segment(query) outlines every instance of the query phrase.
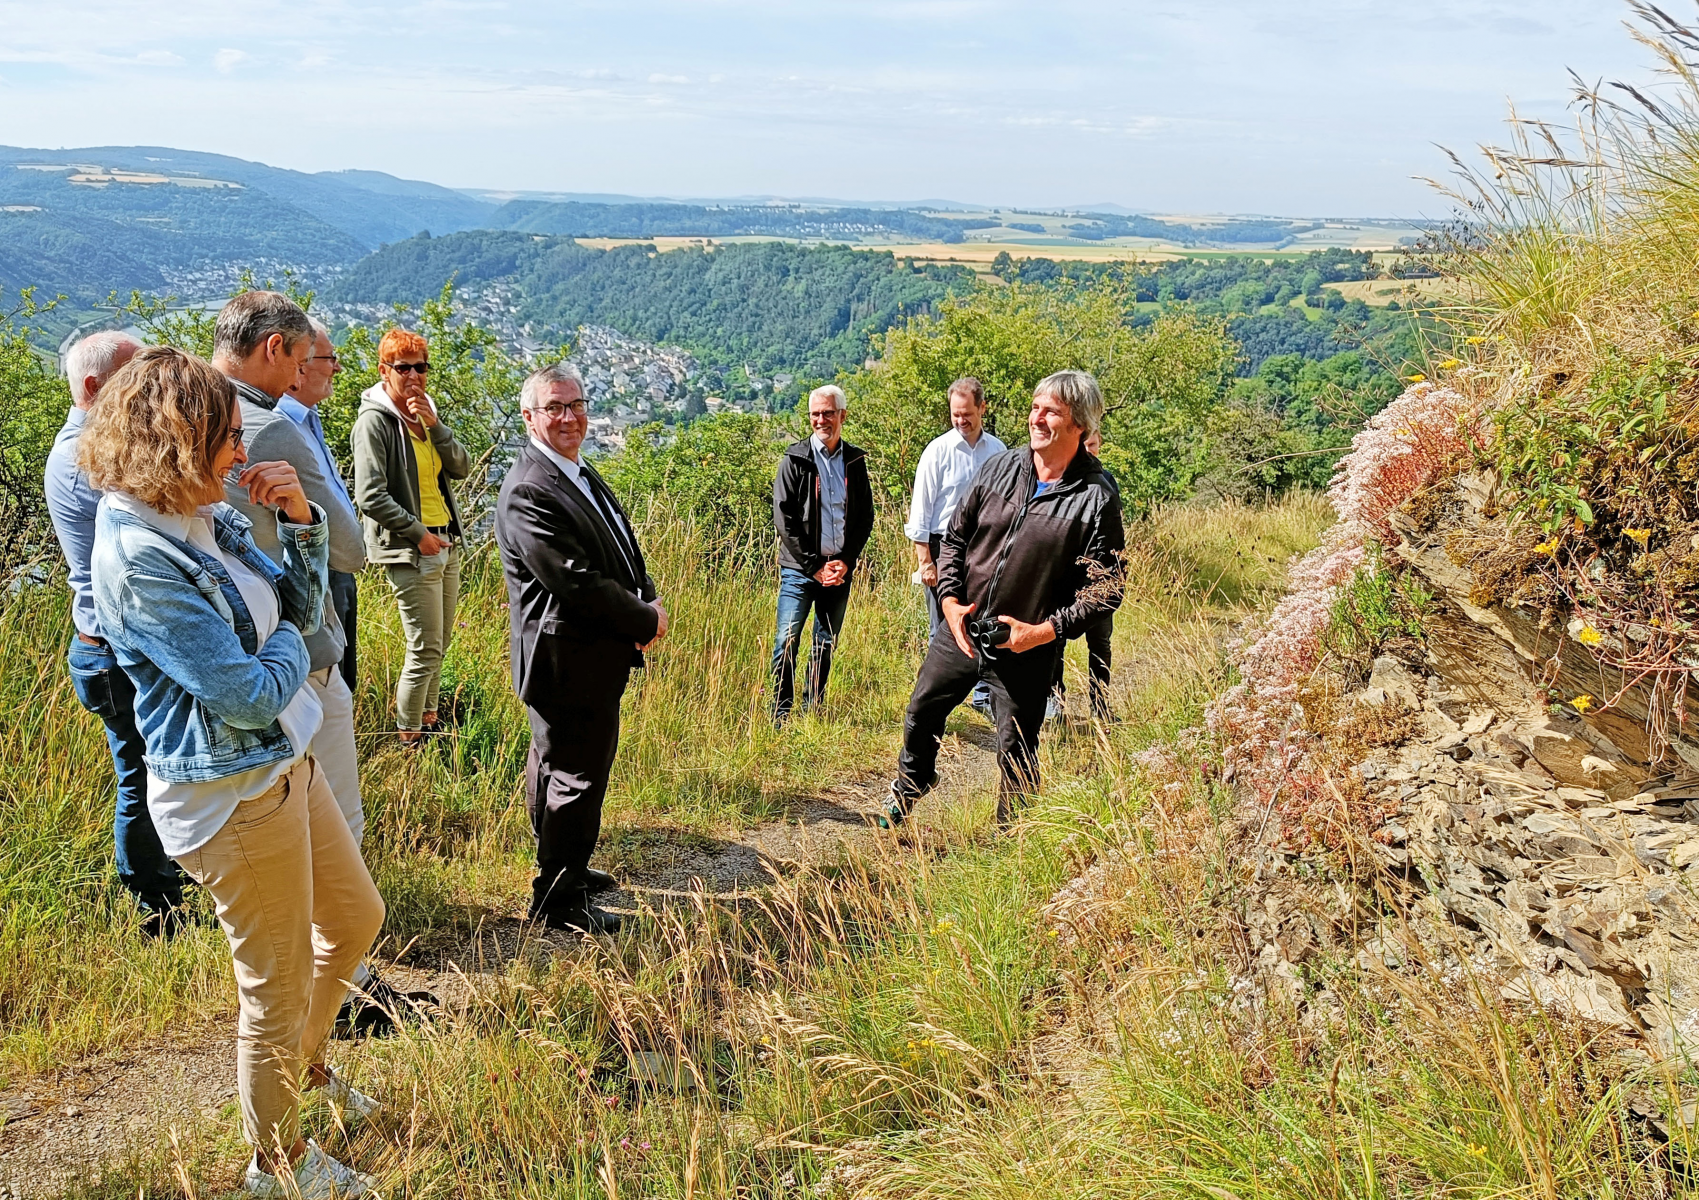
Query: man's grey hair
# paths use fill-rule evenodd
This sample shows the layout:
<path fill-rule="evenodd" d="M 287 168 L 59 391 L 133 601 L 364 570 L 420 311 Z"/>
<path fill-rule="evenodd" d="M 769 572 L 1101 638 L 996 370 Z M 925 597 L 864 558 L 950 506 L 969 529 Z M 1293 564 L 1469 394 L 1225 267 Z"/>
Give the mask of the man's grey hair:
<path fill-rule="evenodd" d="M 314 331 L 310 318 L 296 302 L 281 293 L 255 290 L 241 294 L 229 301 L 219 313 L 214 329 L 214 354 L 240 361 L 245 359 L 274 334 L 282 335 L 286 347 L 292 348 L 303 338 L 312 338 Z"/>
<path fill-rule="evenodd" d="M 310 327 L 315 335 L 321 335 L 334 344 L 329 328 L 324 322 L 315 317 L 309 316 L 308 318 Z"/>
<path fill-rule="evenodd" d="M 114 330 L 107 330 L 94 333 L 78 341 L 65 356 L 65 374 L 73 393 L 73 399 L 80 404 L 91 403 L 95 396 L 83 394 L 84 381 L 93 376 L 96 392 L 128 357 L 127 350 L 131 353 L 142 348 L 140 341 L 128 333 Z"/>
<path fill-rule="evenodd" d="M 1099 431 L 1104 411 L 1104 403 L 1098 383 L 1090 373 L 1076 370 L 1063 370 L 1052 374 L 1041 380 L 1034 389 L 1034 397 L 1049 396 L 1067 405 L 1074 423 L 1082 428 L 1082 438 Z"/>
<path fill-rule="evenodd" d="M 810 392 L 808 399 L 811 405 L 816 398 L 824 397 L 830 398 L 837 410 L 842 411 L 847 408 L 847 397 L 842 388 L 835 384 L 827 384 L 816 388 Z"/>
<path fill-rule="evenodd" d="M 585 382 L 578 368 L 570 362 L 563 360 L 535 369 L 523 382 L 520 394 L 520 405 L 522 409 L 535 410 L 541 393 L 549 386 L 571 382 L 577 385 L 581 396 L 586 394 Z"/>

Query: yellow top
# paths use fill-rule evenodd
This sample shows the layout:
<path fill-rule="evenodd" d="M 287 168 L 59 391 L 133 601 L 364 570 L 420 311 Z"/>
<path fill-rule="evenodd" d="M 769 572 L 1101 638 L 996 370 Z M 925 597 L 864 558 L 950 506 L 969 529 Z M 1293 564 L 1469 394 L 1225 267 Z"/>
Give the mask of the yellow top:
<path fill-rule="evenodd" d="M 447 526 L 450 522 L 450 513 L 439 482 L 443 464 L 428 435 L 423 439 L 415 438 L 409 430 L 408 435 L 413 447 L 418 477 L 417 481 L 421 507 L 420 520 L 427 526 L 435 528 Z"/>

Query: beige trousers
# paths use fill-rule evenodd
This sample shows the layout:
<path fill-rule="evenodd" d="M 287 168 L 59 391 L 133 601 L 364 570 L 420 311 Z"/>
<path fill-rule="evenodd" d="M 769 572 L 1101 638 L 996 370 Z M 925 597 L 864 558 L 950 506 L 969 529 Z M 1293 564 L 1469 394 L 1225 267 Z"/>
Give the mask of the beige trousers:
<path fill-rule="evenodd" d="M 461 547 L 455 543 L 433 556 L 421 557 L 419 566 L 403 563 L 386 564 L 386 572 L 397 599 L 407 649 L 398 681 L 396 701 L 397 725 L 401 730 L 415 731 L 421 729 L 423 713 L 437 711 L 443 658 L 452 639 L 459 590 L 461 559 Z"/>
<path fill-rule="evenodd" d="M 325 1043 L 356 967 L 375 939 L 384 918 L 384 904 L 362 860 L 348 824 L 315 761 L 310 756 L 280 778 L 267 792 L 243 802 L 211 841 L 178 861 L 212 895 L 232 952 L 239 999 L 237 1050 L 239 1097 L 248 1142 L 269 1151 L 295 1142 L 302 1070 Z"/>

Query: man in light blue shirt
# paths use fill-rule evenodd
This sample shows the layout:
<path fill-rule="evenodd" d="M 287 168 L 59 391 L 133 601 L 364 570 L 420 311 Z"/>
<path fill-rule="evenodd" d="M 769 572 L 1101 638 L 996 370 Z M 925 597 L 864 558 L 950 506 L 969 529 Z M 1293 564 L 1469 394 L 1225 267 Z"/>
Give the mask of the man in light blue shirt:
<path fill-rule="evenodd" d="M 951 429 L 928 444 L 919 461 L 905 534 L 913 542 L 918 564 L 916 579 L 925 587 L 929 617 L 929 640 L 943 618 L 937 594 L 937 560 L 944 532 L 980 467 L 987 459 L 1008 449 L 1002 441 L 984 429 L 985 401 L 982 383 L 974 377 L 963 377 L 952 383 L 947 394 Z M 973 693 L 973 706 L 989 714 L 989 688 L 982 680 Z"/>
<path fill-rule="evenodd" d="M 315 336 L 313 349 L 294 387 L 277 402 L 276 411 L 284 415 L 305 431 L 333 500 L 338 500 L 349 517 L 357 522 L 357 513 L 325 436 L 317 407 L 334 393 L 334 377 L 343 370 L 324 323 L 309 317 Z M 355 691 L 357 671 L 357 579 L 353 573 L 332 569 L 328 572 L 331 601 L 347 641 L 339 670 L 350 692 Z"/>
<path fill-rule="evenodd" d="M 142 347 L 133 337 L 114 331 L 102 331 L 77 342 L 65 359 L 73 405 L 47 459 L 43 486 L 49 514 L 68 567 L 75 632 L 67 655 L 70 675 L 80 703 L 103 722 L 116 773 L 117 793 L 114 822 L 115 863 L 120 880 L 144 912 L 143 931 L 152 936 L 169 936 L 179 929 L 183 878 L 175 862 L 166 855 L 148 810 L 144 741 L 134 722 L 135 690 L 103 636 L 94 604 L 89 568 L 95 539 L 95 519 L 100 497 L 77 466 L 77 442 L 101 387 Z"/>

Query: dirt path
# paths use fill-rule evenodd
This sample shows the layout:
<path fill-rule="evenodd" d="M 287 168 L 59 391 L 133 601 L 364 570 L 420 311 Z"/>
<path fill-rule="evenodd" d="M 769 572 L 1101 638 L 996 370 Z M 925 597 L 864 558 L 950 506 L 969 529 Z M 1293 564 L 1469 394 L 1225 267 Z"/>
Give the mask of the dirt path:
<path fill-rule="evenodd" d="M 0 1200 L 41 1200 L 98 1178 L 102 1168 L 169 1140 L 171 1129 L 218 1116 L 236 1095 L 233 1018 L 198 1027 L 175 1042 L 109 1052 L 0 1091 Z M 625 872 L 617 850 L 596 860 L 625 880 L 621 888 L 600 898 L 606 908 L 627 914 L 689 899 L 697 885 L 718 901 L 730 903 L 761 892 L 774 877 L 807 862 L 830 860 L 840 849 L 881 835 L 870 820 L 883 803 L 888 777 L 869 776 L 837 784 L 796 802 L 786 817 L 719 840 L 691 838 L 643 846 L 641 873 Z M 456 948 L 379 967 L 383 977 L 401 989 L 434 991 L 450 1014 L 463 1006 L 473 980 L 501 973 L 520 953 L 571 953 L 578 939 L 570 934 L 539 931 L 523 922 L 524 901 L 517 898 L 512 912 L 491 913 L 470 939 Z M 996 773 L 991 730 L 976 721 L 960 737 L 947 738 L 940 757 L 941 786 L 917 809 L 917 821 L 984 787 Z"/>

